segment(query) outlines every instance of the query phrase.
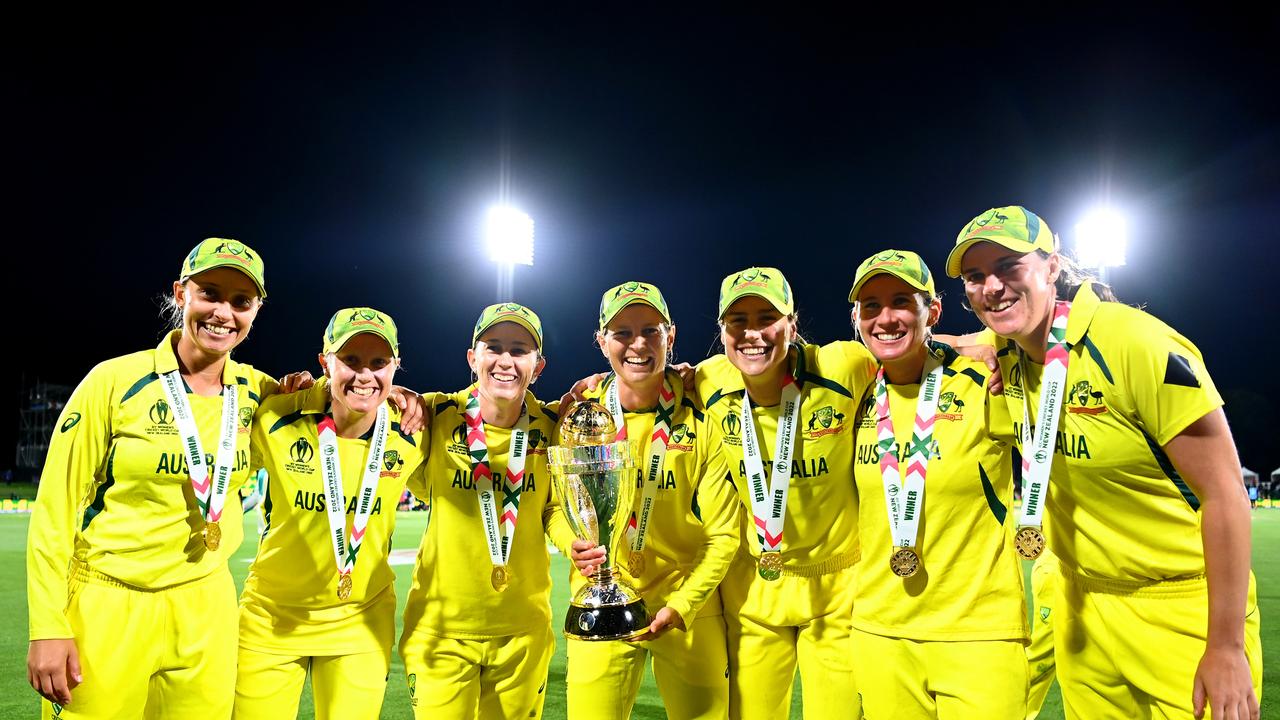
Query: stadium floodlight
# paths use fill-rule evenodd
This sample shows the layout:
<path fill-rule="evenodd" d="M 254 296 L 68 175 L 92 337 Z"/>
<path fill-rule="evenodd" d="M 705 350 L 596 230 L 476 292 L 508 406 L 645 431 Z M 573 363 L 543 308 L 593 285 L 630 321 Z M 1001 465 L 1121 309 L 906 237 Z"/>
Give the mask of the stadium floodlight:
<path fill-rule="evenodd" d="M 1128 231 L 1127 222 L 1123 214 L 1108 205 L 1092 209 L 1075 227 L 1077 260 L 1084 267 L 1098 269 L 1100 273 L 1105 274 L 1107 268 L 1123 266 L 1126 261 L 1126 250 L 1128 239 Z"/>
<path fill-rule="evenodd" d="M 534 222 L 526 213 L 507 205 L 503 204 L 489 208 L 486 218 L 484 235 L 488 256 L 497 266 L 497 302 L 514 301 L 514 266 L 518 264 L 533 266 Z"/>
<path fill-rule="evenodd" d="M 533 265 L 534 239 L 534 222 L 528 215 L 510 206 L 500 205 L 489 209 L 486 219 L 485 234 L 485 242 L 490 260 L 501 265 Z"/>

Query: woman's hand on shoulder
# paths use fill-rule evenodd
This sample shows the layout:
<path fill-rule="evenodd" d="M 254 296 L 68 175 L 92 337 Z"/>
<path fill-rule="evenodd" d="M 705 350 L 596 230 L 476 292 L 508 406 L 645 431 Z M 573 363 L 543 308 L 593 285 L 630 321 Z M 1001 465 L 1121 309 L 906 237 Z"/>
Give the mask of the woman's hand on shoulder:
<path fill-rule="evenodd" d="M 401 410 L 400 431 L 408 435 L 414 434 L 426 428 L 429 423 L 429 410 L 426 406 L 426 397 L 402 386 L 394 385 L 388 396 L 388 400 Z"/>
<path fill-rule="evenodd" d="M 289 373 L 278 380 L 279 386 L 278 392 L 284 394 L 291 393 L 311 388 L 315 384 L 315 380 L 309 371 L 304 371 Z"/>

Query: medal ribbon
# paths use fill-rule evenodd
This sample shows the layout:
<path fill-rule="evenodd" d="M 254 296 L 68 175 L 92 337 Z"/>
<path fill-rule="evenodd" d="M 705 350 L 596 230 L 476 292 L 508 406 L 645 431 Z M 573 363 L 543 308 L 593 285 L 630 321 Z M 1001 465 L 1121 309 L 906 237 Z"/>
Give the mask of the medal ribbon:
<path fill-rule="evenodd" d="M 793 457 L 795 449 L 801 396 L 800 386 L 789 373 L 782 381 L 781 409 L 775 441 L 774 460 L 769 485 L 765 484 L 763 465 L 748 393 L 744 391 L 741 410 L 741 423 L 743 438 L 744 465 L 750 481 L 752 511 L 762 552 L 780 552 Z"/>
<path fill-rule="evenodd" d="M 1038 415 L 1039 423 L 1034 430 L 1030 419 L 1027 397 L 1024 391 L 1022 439 L 1024 491 L 1019 526 L 1041 527 L 1050 479 L 1050 474 L 1069 360 L 1069 347 L 1065 338 L 1071 303 L 1066 301 L 1056 301 L 1047 344 Z M 1019 359 L 1023 378 L 1028 377 L 1024 357 L 1020 352 Z"/>
<path fill-rule="evenodd" d="M 639 514 L 631 512 L 627 528 L 629 544 L 633 551 L 639 552 L 644 549 L 648 525 L 664 463 L 675 406 L 676 395 L 665 376 L 659 394 L 659 403 L 655 413 L 647 463 L 644 467 L 645 479 L 642 487 L 641 508 Z M 619 392 L 619 382 L 615 375 L 605 394 L 606 406 L 618 428 L 617 441 L 626 440 L 625 417 L 620 403 Z"/>
<path fill-rule="evenodd" d="M 220 433 L 212 482 L 199 436 L 199 432 L 179 371 L 175 369 L 161 375 L 163 388 L 174 413 L 188 467 L 189 475 L 201 515 L 209 524 L 220 521 L 230 480 L 235 463 L 235 442 L 238 413 L 236 388 L 232 385 L 223 385 L 223 407 Z"/>
<path fill-rule="evenodd" d="M 894 548 L 912 548 L 917 545 L 919 517 L 922 509 L 928 463 L 930 458 L 937 404 L 942 378 L 942 364 L 931 352 L 926 359 L 919 396 L 917 400 L 913 432 L 909 448 L 908 465 L 905 483 L 901 480 L 897 444 L 890 411 L 884 368 L 878 369 L 874 391 L 878 418 L 877 427 L 879 459 L 886 505 Z"/>
<path fill-rule="evenodd" d="M 336 426 L 332 417 L 327 415 L 318 422 L 318 437 L 321 454 L 321 466 L 326 492 L 326 504 L 331 539 L 336 565 L 340 575 L 351 574 L 363 541 L 374 500 L 387 440 L 388 416 L 387 406 L 383 404 L 379 406 L 363 474 L 350 535 L 346 534 L 346 503 L 344 498 Z"/>
<path fill-rule="evenodd" d="M 469 452 L 471 458 L 472 476 L 477 492 L 491 561 L 494 566 L 506 565 L 510 556 L 511 544 L 517 524 L 520 498 L 523 487 L 529 418 L 526 408 L 522 407 L 519 419 L 511 432 L 507 467 L 503 484 L 502 516 L 498 516 L 493 477 L 480 405 L 478 387 L 469 394 L 465 411 Z"/>

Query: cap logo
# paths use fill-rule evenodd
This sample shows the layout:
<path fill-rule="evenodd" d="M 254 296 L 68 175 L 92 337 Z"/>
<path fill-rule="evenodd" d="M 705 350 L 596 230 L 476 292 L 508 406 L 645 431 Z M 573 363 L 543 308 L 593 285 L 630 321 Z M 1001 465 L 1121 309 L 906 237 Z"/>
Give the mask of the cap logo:
<path fill-rule="evenodd" d="M 746 287 L 767 287 L 770 276 L 756 268 L 751 268 L 739 274 L 735 279 L 734 290 Z"/>
<path fill-rule="evenodd" d="M 624 284 L 620 289 L 620 291 L 624 291 L 628 293 L 633 293 L 641 290 L 647 294 L 647 289 L 642 289 L 639 283 L 632 281 Z"/>
<path fill-rule="evenodd" d="M 971 222 L 967 233 L 967 237 L 972 237 L 981 232 L 988 230 L 999 230 L 1003 229 L 1003 224 L 1008 222 L 1008 216 L 1002 214 L 996 209 L 991 209 Z"/>
<path fill-rule="evenodd" d="M 871 269 L 886 266 L 897 266 L 906 265 L 908 258 L 897 251 L 889 250 L 872 257 L 868 262 L 867 269 Z"/>
<path fill-rule="evenodd" d="M 214 249 L 213 254 L 219 258 L 232 259 L 247 265 L 255 260 L 251 252 L 241 243 L 234 240 L 219 243 Z"/>

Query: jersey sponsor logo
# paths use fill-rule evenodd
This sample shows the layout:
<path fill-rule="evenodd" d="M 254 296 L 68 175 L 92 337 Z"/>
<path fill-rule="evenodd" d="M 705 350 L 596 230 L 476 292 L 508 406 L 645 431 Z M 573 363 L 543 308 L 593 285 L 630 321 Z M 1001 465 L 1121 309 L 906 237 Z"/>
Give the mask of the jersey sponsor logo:
<path fill-rule="evenodd" d="M 811 478 L 829 472 L 826 456 L 815 459 L 793 459 L 791 478 Z M 763 462 L 765 474 L 772 474 L 773 460 L 767 460 Z M 748 477 L 744 462 L 739 462 L 739 477 Z"/>
<path fill-rule="evenodd" d="M 965 404 L 963 400 L 957 397 L 954 392 L 948 391 L 941 394 L 938 401 L 937 410 L 935 420 L 958 421 L 963 420 L 963 411 Z"/>
<path fill-rule="evenodd" d="M 694 447 L 693 442 L 697 436 L 687 424 L 681 423 L 673 426 L 667 445 L 668 451 L 692 451 Z"/>
<path fill-rule="evenodd" d="M 315 468 L 310 464 L 314 456 L 314 449 L 310 442 L 304 437 L 299 437 L 289 448 L 290 462 L 286 463 L 285 467 L 289 472 L 309 475 L 315 473 Z"/>
<path fill-rule="evenodd" d="M 65 419 L 60 427 L 60 432 L 65 433 L 67 432 L 78 424 L 82 417 L 81 413 L 77 412 L 71 412 Z"/>
<path fill-rule="evenodd" d="M 189 477 L 189 469 L 186 453 L 160 453 L 154 474 Z M 236 453 L 236 461 L 232 472 L 239 472 L 247 469 L 249 462 L 249 456 L 247 451 L 238 449 Z M 215 460 L 213 453 L 205 453 L 205 463 L 212 473 Z"/>
<path fill-rule="evenodd" d="M 1108 412 L 1103 393 L 1099 390 L 1095 390 L 1087 380 L 1083 380 L 1072 386 L 1068 392 L 1066 408 L 1069 413 L 1079 414 L 1096 415 Z"/>
<path fill-rule="evenodd" d="M 1078 459 L 1092 459 L 1086 435 L 1081 434 L 1069 433 L 1065 431 L 1058 431 L 1055 443 L 1055 452 L 1069 458 Z M 1014 421 L 1014 432 L 1017 437 L 1022 437 L 1022 423 Z"/>
<path fill-rule="evenodd" d="M 740 446 L 742 441 L 739 435 L 741 428 L 741 423 L 740 416 L 741 410 L 740 406 L 736 409 L 731 407 L 729 412 L 721 422 L 721 426 L 723 433 L 723 440 L 727 445 Z"/>
<path fill-rule="evenodd" d="M 814 439 L 829 435 L 840 434 L 844 429 L 845 414 L 836 411 L 832 406 L 828 405 L 813 412 L 807 422 L 803 436 L 807 439 Z"/>
<path fill-rule="evenodd" d="M 300 510 L 318 512 L 327 512 L 326 494 L 321 492 L 304 491 L 300 489 L 295 492 L 294 507 Z M 348 497 L 344 495 L 343 499 L 346 504 L 346 514 L 355 515 L 357 508 L 358 496 Z M 375 515 L 380 514 L 382 503 L 381 497 L 376 496 L 370 514 Z"/>

